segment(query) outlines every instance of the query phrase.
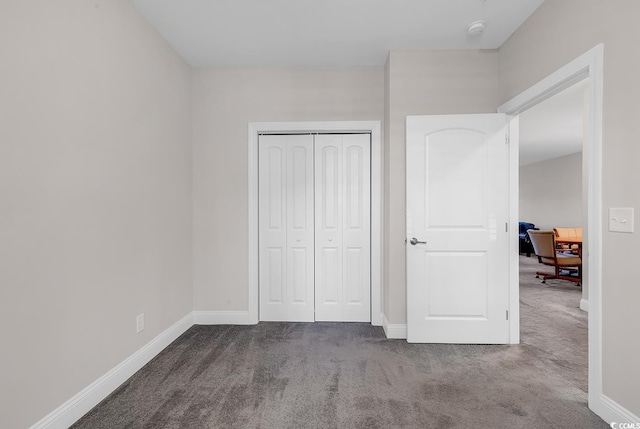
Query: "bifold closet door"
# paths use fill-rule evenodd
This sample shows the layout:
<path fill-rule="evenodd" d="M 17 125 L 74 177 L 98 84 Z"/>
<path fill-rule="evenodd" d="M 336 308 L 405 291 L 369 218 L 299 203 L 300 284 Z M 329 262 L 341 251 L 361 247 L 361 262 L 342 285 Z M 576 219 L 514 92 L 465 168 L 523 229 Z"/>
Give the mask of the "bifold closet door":
<path fill-rule="evenodd" d="M 264 135 L 259 137 L 259 243 L 260 321 L 314 321 L 314 216 L 313 135 Z"/>
<path fill-rule="evenodd" d="M 316 135 L 315 147 L 315 321 L 330 321 L 369 322 L 371 318 L 370 313 L 370 134 L 357 134 L 335 135 Z"/>

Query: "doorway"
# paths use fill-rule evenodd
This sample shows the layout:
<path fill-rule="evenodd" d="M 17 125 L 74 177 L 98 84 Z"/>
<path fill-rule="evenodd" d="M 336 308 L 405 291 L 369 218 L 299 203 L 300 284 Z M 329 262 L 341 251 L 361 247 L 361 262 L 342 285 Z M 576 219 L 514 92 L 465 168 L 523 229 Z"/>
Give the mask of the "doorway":
<path fill-rule="evenodd" d="M 572 234 L 576 244 L 557 243 L 558 253 L 565 260 L 582 261 L 581 269 L 574 267 L 559 271 L 561 279 L 554 278 L 555 268 L 540 263 L 529 242 L 520 238 L 520 323 L 522 344 L 537 352 L 541 363 L 550 374 L 554 373 L 568 381 L 578 396 L 582 395 L 585 403 L 588 387 L 588 313 L 581 309 L 586 302 L 587 284 L 580 284 L 580 272 L 587 270 L 588 260 L 580 257 L 584 213 L 588 206 L 583 198 L 583 179 L 588 173 L 583 167 L 584 101 L 589 81 L 585 79 L 525 111 L 520 114 L 519 220 L 523 223 L 520 232 L 534 224 L 539 231 L 548 231 L 548 237 L 554 236 L 556 231 L 560 234 Z M 548 279 L 538 272 L 550 275 Z"/>
<path fill-rule="evenodd" d="M 586 270 L 583 270 L 583 281 L 588 283 L 588 399 L 589 407 L 599 415 L 604 415 L 606 406 L 602 400 L 602 326 L 601 307 L 602 273 L 602 143 L 603 45 L 600 44 L 501 106 L 497 110 L 510 116 L 510 133 L 519 134 L 519 115 L 526 110 L 581 81 L 588 78 L 588 97 L 586 97 L 586 119 L 584 153 L 586 169 L 585 182 L 587 206 L 582 254 L 586 261 Z M 519 266 L 518 237 L 516 233 L 511 235 L 510 268 L 510 309 L 515 316 L 511 320 L 511 343 L 520 344 L 519 281 Z M 510 205 L 511 231 L 517 231 L 518 224 L 519 148 L 517 144 L 510 148 Z"/>
<path fill-rule="evenodd" d="M 519 221 L 523 223 L 519 227 L 520 241 L 520 254 L 531 255 L 533 250 L 527 239 L 525 229 L 533 226 L 539 230 L 553 231 L 560 235 L 558 239 L 564 239 L 570 234 L 575 243 L 558 243 L 558 247 L 563 249 L 562 256 L 581 256 L 583 220 L 587 218 L 588 203 L 586 192 L 586 182 L 583 178 L 588 177 L 588 165 L 583 165 L 584 128 L 588 125 L 584 118 L 586 97 L 590 79 L 585 79 L 532 107 L 520 114 L 519 159 Z M 576 306 L 586 311 L 588 285 L 586 281 L 582 288 L 583 293 L 576 301 Z M 571 281 L 578 282 L 579 270 L 561 270 L 561 275 L 569 275 Z M 538 270 L 546 273 L 553 268 L 540 266 Z M 587 259 L 581 268 L 586 269 Z M 520 257 L 521 262 L 530 262 Z M 558 280 L 551 283 L 563 283 Z"/>

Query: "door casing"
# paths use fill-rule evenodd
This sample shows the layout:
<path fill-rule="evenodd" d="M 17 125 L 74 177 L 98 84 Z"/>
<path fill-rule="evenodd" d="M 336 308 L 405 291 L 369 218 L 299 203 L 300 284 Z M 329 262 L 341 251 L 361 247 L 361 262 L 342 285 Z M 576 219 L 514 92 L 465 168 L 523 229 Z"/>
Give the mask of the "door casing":
<path fill-rule="evenodd" d="M 313 121 L 309 122 L 253 122 L 248 124 L 248 145 L 249 235 L 248 240 L 249 252 L 248 324 L 256 324 L 259 320 L 259 253 L 258 238 L 259 234 L 258 201 L 258 136 L 262 133 L 298 134 L 303 133 L 351 133 L 358 132 L 371 134 L 371 324 L 375 326 L 382 326 L 383 319 L 381 293 L 382 265 L 382 224 L 381 220 L 382 208 L 382 168 L 381 125 L 380 121 Z"/>
<path fill-rule="evenodd" d="M 602 236 L 603 214 L 602 191 L 602 133 L 603 111 L 603 64 L 604 44 L 599 44 L 499 107 L 498 112 L 507 114 L 510 119 L 510 135 L 519 134 L 519 114 L 524 111 L 579 82 L 587 78 L 589 91 L 587 111 L 588 126 L 585 132 L 586 141 L 584 154 L 587 158 L 587 232 L 583 255 L 587 260 L 585 275 L 588 282 L 588 353 L 589 357 L 588 380 L 588 404 L 590 409 L 607 421 L 615 421 L 620 417 L 603 394 L 602 375 Z M 510 315 L 510 343 L 516 344 L 520 343 L 518 257 L 518 237 L 514 232 L 510 237 Z M 518 221 L 519 148 L 516 143 L 510 147 L 510 231 L 517 231 Z"/>

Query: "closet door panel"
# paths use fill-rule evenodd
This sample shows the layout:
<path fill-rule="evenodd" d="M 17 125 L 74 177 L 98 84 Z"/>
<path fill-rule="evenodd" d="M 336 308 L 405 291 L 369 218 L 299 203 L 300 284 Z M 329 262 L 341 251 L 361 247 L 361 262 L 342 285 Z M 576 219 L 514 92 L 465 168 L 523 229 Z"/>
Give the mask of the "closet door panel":
<path fill-rule="evenodd" d="M 317 135 L 315 143 L 316 258 L 316 320 L 331 321 L 370 321 L 370 162 L 369 155 L 370 135 Z"/>
<path fill-rule="evenodd" d="M 260 265 L 259 270 L 261 290 L 261 306 L 266 313 L 284 305 L 286 285 L 286 147 L 274 141 L 265 141 L 261 138 L 259 148 L 259 160 L 260 164 L 259 177 L 259 221 Z"/>
<path fill-rule="evenodd" d="M 343 321 L 371 321 L 370 310 L 370 135 L 344 135 L 343 142 L 344 166 L 344 182 L 345 193 L 343 219 L 344 228 L 343 232 L 344 260 L 343 287 L 345 298 L 343 304 Z"/>
<path fill-rule="evenodd" d="M 343 250 L 342 240 L 343 206 L 342 165 L 342 135 L 317 135 L 315 141 L 315 198 L 316 220 L 315 232 L 316 270 L 315 282 L 316 320 L 321 321 L 341 321 L 343 296 L 342 282 Z"/>
<path fill-rule="evenodd" d="M 287 194 L 287 246 L 288 250 L 287 261 L 287 313 L 282 315 L 280 320 L 287 321 L 314 321 L 314 222 L 313 197 L 314 193 L 313 176 L 313 136 L 306 135 L 284 136 L 288 141 Z"/>
<path fill-rule="evenodd" d="M 306 135 L 278 136 L 259 136 L 259 244 L 260 320 L 269 321 L 313 321 L 314 304 L 313 299 L 313 274 L 314 270 L 313 251 L 313 136 Z"/>
<path fill-rule="evenodd" d="M 285 269 L 285 252 L 283 248 L 275 247 L 271 247 L 266 249 L 265 248 L 266 258 L 264 272 L 268 287 L 264 294 L 268 296 L 268 304 L 282 304 L 284 300 L 285 277 L 284 273 Z"/>

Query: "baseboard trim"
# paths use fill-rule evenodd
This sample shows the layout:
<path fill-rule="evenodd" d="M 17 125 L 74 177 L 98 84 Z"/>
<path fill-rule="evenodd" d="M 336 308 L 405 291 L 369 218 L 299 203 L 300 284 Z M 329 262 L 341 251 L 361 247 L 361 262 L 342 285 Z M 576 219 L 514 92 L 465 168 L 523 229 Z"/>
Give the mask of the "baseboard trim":
<path fill-rule="evenodd" d="M 600 397 L 599 403 L 595 408 L 591 403 L 589 407 L 604 420 L 608 423 L 625 423 L 640 424 L 640 418 L 607 396 L 603 394 Z"/>
<path fill-rule="evenodd" d="M 30 429 L 67 429 L 110 394 L 117 388 L 193 325 L 193 317 L 191 312 L 152 340 L 122 362 L 92 383 L 52 412 L 33 425 Z"/>
<path fill-rule="evenodd" d="M 194 311 L 193 316 L 194 324 L 199 325 L 249 325 L 255 323 L 251 323 L 248 311 Z"/>
<path fill-rule="evenodd" d="M 580 301 L 579 308 L 583 311 L 588 312 L 589 310 L 589 301 L 586 299 L 582 298 Z"/>
<path fill-rule="evenodd" d="M 389 339 L 407 339 L 407 324 L 390 324 L 387 319 L 385 314 L 383 316 L 382 324 L 386 337 Z"/>

